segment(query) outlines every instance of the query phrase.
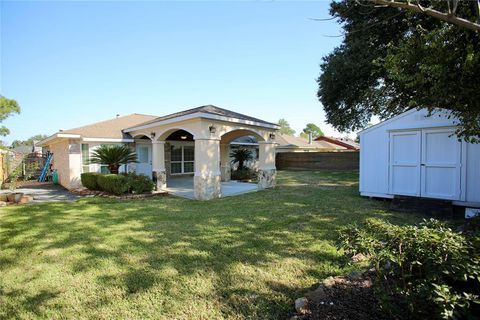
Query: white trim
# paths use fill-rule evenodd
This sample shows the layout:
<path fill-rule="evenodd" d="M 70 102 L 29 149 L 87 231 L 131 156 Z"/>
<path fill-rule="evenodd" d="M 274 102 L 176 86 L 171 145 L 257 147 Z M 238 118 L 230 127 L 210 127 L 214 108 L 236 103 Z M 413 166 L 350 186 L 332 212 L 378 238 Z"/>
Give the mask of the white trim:
<path fill-rule="evenodd" d="M 135 140 L 133 139 L 115 138 L 82 138 L 82 141 L 87 142 L 126 142 L 124 143 L 131 142 L 135 142 Z"/>
<path fill-rule="evenodd" d="M 228 122 L 239 123 L 248 125 L 261 127 L 274 129 L 277 130 L 281 128 L 277 125 L 272 125 L 264 123 L 253 121 L 234 118 L 224 116 L 214 115 L 208 113 L 200 112 L 194 113 L 169 119 L 156 121 L 145 125 L 141 125 L 134 127 L 124 129 L 123 132 L 130 132 L 154 127 L 177 122 L 189 120 L 197 118 L 204 118 L 214 120 L 224 121 Z"/>
<path fill-rule="evenodd" d="M 81 138 L 81 135 L 75 134 L 70 134 L 62 133 L 58 132 L 60 133 L 56 133 L 37 143 L 36 145 L 41 147 L 46 145 L 46 143 L 59 138 L 72 138 L 76 139 L 77 138 Z"/>
<path fill-rule="evenodd" d="M 415 112 L 420 111 L 414 108 L 405 112 L 395 116 L 391 118 L 380 122 L 363 130 L 357 133 L 359 134 L 363 134 L 377 128 L 394 121 Z"/>

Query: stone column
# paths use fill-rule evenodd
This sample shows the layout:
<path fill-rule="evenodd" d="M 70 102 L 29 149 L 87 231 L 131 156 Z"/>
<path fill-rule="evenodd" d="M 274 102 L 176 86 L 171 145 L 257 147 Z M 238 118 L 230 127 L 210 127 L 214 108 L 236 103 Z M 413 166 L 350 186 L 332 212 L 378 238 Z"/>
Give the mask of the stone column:
<path fill-rule="evenodd" d="M 220 161 L 220 144 L 218 139 L 195 139 L 195 165 L 194 188 L 194 195 L 196 200 L 207 200 L 217 198 L 221 196 L 221 184 Z"/>
<path fill-rule="evenodd" d="M 258 175 L 258 185 L 259 189 L 262 189 L 274 187 L 276 182 L 276 177 L 275 154 L 275 143 L 270 141 L 259 141 L 259 152 Z"/>
<path fill-rule="evenodd" d="M 221 143 L 220 146 L 220 154 L 221 176 L 221 180 L 222 182 L 226 182 L 231 180 L 231 173 L 230 152 L 230 144 L 228 143 Z"/>
<path fill-rule="evenodd" d="M 167 181 L 165 165 L 165 141 L 152 141 L 152 180 L 154 181 L 157 191 L 161 190 L 166 188 Z"/>

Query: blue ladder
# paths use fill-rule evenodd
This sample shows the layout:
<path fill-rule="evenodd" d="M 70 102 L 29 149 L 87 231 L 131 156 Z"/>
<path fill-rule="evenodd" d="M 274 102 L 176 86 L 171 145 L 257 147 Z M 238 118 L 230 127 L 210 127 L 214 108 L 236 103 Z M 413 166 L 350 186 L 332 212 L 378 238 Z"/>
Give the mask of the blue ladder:
<path fill-rule="evenodd" d="M 48 171 L 51 160 L 53 156 L 53 153 L 49 153 L 47 157 L 47 159 L 43 168 L 41 172 L 41 174 L 38 179 L 39 182 L 44 182 L 47 176 Z"/>

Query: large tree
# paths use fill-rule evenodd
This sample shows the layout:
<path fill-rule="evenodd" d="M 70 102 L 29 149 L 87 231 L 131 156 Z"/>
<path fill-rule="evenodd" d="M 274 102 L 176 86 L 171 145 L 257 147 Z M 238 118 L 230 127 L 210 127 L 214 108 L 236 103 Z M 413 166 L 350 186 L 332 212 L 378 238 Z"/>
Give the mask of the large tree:
<path fill-rule="evenodd" d="M 4 121 L 6 119 L 11 115 L 16 113 L 17 114 L 21 113 L 20 112 L 20 107 L 16 101 L 12 99 L 9 99 L 1 95 L 0 96 L 0 123 Z M 0 126 L 0 136 L 5 136 L 9 134 L 10 133 L 9 129 L 4 126 Z"/>
<path fill-rule="evenodd" d="M 340 131 L 349 131 L 361 129 L 376 115 L 384 119 L 413 108 L 427 108 L 433 113 L 437 107 L 450 110 L 451 116 L 459 119 L 458 136 L 470 141 L 479 141 L 480 129 L 480 82 L 478 78 L 480 71 L 480 33 L 436 18 L 423 13 L 389 6 L 372 6 L 373 0 L 356 1 L 352 0 L 342 0 L 331 4 L 330 13 L 339 20 L 344 30 L 344 38 L 343 43 L 322 60 L 318 96 L 323 105 L 327 117 L 327 121 Z M 462 1 L 457 4 L 456 12 L 473 20 L 477 15 L 476 1 Z"/>
<path fill-rule="evenodd" d="M 293 130 L 290 126 L 290 125 L 287 120 L 283 119 L 279 119 L 278 124 L 280 127 L 280 133 L 282 134 L 289 135 L 293 135 L 295 134 L 295 130 Z"/>

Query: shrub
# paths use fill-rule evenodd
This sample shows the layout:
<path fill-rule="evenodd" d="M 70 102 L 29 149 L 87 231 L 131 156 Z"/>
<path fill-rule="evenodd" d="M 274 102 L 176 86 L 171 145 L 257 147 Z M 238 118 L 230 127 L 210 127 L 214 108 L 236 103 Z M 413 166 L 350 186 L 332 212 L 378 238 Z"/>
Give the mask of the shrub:
<path fill-rule="evenodd" d="M 101 190 L 101 189 L 98 183 L 98 176 L 102 174 L 98 173 L 95 173 L 91 172 L 89 173 L 82 173 L 81 176 L 81 182 L 84 187 L 90 190 Z"/>
<path fill-rule="evenodd" d="M 257 179 L 257 172 L 249 168 L 242 168 L 244 169 L 240 169 L 233 171 L 232 170 L 231 177 L 234 180 L 253 180 Z"/>
<path fill-rule="evenodd" d="M 152 180 L 148 177 L 144 175 L 138 175 L 134 173 L 131 173 L 127 175 L 126 176 L 128 183 L 130 192 L 138 194 L 147 192 L 151 192 L 153 190 L 155 186 Z"/>
<path fill-rule="evenodd" d="M 340 245 L 347 255 L 361 253 L 369 257 L 371 262 L 376 270 L 376 292 L 382 306 L 393 315 L 400 318 L 468 318 L 479 311 L 480 297 L 480 244 L 478 234 L 470 237 L 452 230 L 443 223 L 432 219 L 424 222 L 417 226 L 397 226 L 380 220 L 373 219 L 367 220 L 364 228 L 352 226 L 340 230 Z"/>
<path fill-rule="evenodd" d="M 118 195 L 126 193 L 129 189 L 129 185 L 127 179 L 124 175 L 110 174 L 100 174 L 97 178 L 98 186 L 104 191 Z"/>

